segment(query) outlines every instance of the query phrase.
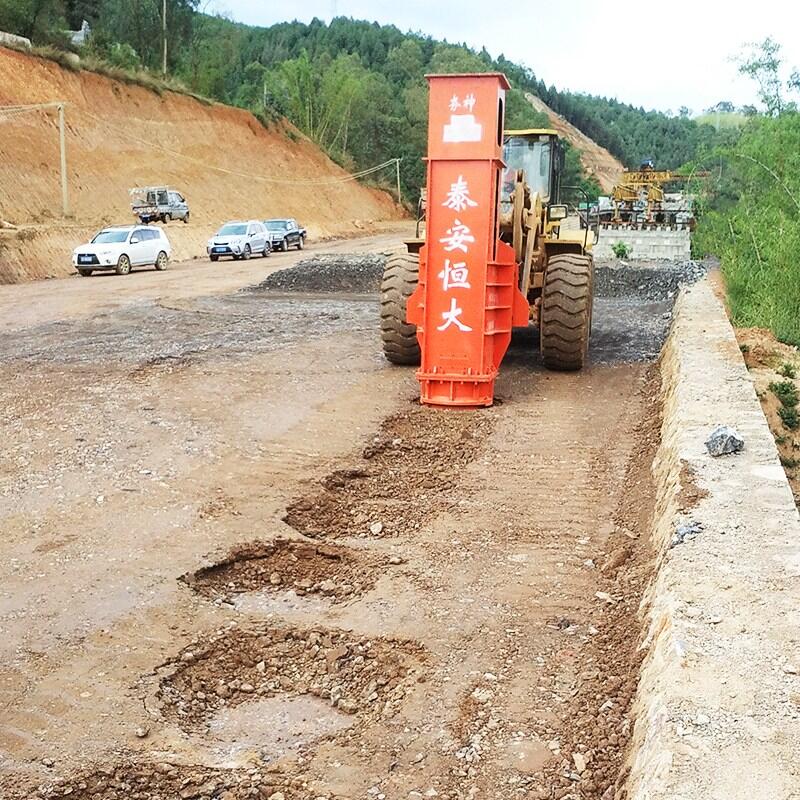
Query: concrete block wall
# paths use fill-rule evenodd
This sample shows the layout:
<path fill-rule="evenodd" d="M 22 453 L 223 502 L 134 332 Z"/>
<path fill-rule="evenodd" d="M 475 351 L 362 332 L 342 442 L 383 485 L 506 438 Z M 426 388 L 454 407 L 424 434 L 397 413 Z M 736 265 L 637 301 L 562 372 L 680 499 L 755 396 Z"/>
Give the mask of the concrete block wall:
<path fill-rule="evenodd" d="M 616 229 L 601 229 L 598 240 L 594 247 L 595 258 L 615 258 L 612 248 L 617 242 L 624 242 L 630 249 L 630 259 L 637 260 L 667 259 L 681 261 L 689 260 L 691 252 L 690 247 L 691 235 L 689 230 L 652 229 L 636 230 L 622 228 Z"/>
<path fill-rule="evenodd" d="M 653 468 L 658 490 L 653 533 L 659 567 L 643 601 L 648 632 L 641 646 L 646 652 L 635 704 L 636 715 L 626 788 L 629 800 L 795 800 L 800 797 L 800 520 L 774 441 L 723 306 L 707 279 L 682 292 L 675 309 L 673 327 L 661 358 L 664 399 L 662 441 Z M 735 427 L 746 443 L 741 453 L 714 458 L 708 453 L 703 441 L 720 422 Z M 701 531 L 694 540 L 671 546 L 678 524 L 699 522 Z"/>

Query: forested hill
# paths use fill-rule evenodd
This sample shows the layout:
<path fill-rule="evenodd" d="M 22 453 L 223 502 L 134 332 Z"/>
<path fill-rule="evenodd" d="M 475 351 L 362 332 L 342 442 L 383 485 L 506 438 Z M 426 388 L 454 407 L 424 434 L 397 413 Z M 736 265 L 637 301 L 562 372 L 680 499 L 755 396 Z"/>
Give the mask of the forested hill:
<path fill-rule="evenodd" d="M 507 102 L 507 127 L 530 127 L 547 124 L 545 116 L 533 110 L 523 96 L 530 91 L 629 166 L 637 166 L 644 157 L 654 157 L 659 167 L 674 168 L 693 159 L 697 151 L 716 135 L 713 128 L 680 116 L 672 117 L 600 97 L 564 92 L 543 83 L 531 70 L 500 57 L 493 59 L 486 50 L 478 51 L 375 23 L 336 17 L 329 25 L 316 19 L 310 23 L 288 22 L 265 28 L 250 26 L 195 11 L 197 0 L 168 0 L 170 72 L 195 92 L 229 103 L 243 106 L 268 119 L 283 114 L 344 166 L 363 169 L 401 155 L 404 185 L 409 189 L 422 183 L 427 114 L 426 72 L 503 71 L 514 85 Z M 143 66 L 155 70 L 160 66 L 160 0 L 38 0 L 51 11 L 32 20 L 23 20 L 19 5 L 0 0 L 0 28 L 52 42 L 59 19 L 75 28 L 87 17 L 94 31 L 86 54 L 131 71 Z M 580 170 L 577 153 L 568 153 L 568 167 L 576 173 Z"/>
<path fill-rule="evenodd" d="M 195 49 L 185 78 L 200 91 L 241 104 L 252 104 L 259 99 L 262 71 L 280 69 L 284 62 L 307 58 L 318 79 L 324 82 L 324 73 L 342 56 L 356 56 L 365 74 L 367 94 L 374 103 L 377 94 L 385 90 L 393 102 L 376 104 L 379 111 L 388 115 L 383 124 L 415 122 L 419 115 L 418 90 L 425 72 L 496 70 L 506 73 L 516 90 L 531 91 L 628 166 L 637 166 L 642 158 L 652 156 L 661 167 L 674 168 L 692 159 L 699 145 L 710 140 L 714 134 L 712 126 L 700 126 L 687 117 L 673 117 L 600 97 L 564 92 L 539 80 L 533 72 L 502 57 L 494 59 L 485 50 L 478 52 L 413 33 L 403 33 L 395 27 L 343 18 L 334 19 L 329 25 L 317 20 L 307 24 L 292 22 L 261 28 L 238 25 L 217 18 L 201 17 L 196 27 L 196 42 L 205 45 Z M 270 98 L 283 111 L 292 111 L 278 81 Z M 510 104 L 512 116 L 521 114 L 524 102 L 519 91 Z M 225 43 L 220 50 L 206 46 L 210 39 Z"/>

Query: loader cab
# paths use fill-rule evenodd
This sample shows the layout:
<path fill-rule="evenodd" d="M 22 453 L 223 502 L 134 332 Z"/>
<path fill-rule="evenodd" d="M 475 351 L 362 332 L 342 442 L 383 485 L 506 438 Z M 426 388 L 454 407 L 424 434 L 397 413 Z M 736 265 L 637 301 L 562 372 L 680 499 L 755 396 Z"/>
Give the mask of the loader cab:
<path fill-rule="evenodd" d="M 503 175 L 502 200 L 508 200 L 513 192 L 515 179 L 517 170 L 523 170 L 526 182 L 531 192 L 537 192 L 544 204 L 558 203 L 560 191 L 560 178 L 563 166 L 564 154 L 557 131 L 550 129 L 529 129 L 527 130 L 509 130 L 504 133 L 504 159 L 506 166 Z"/>

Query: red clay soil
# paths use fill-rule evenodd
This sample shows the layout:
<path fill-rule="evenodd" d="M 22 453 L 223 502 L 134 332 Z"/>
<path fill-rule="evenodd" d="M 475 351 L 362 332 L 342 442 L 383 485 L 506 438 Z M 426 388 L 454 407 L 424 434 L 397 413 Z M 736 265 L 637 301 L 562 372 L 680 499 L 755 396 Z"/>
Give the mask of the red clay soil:
<path fill-rule="evenodd" d="M 53 111 L 40 111 L 12 117 L 0 114 L 0 219 L 17 225 L 18 231 L 0 227 L 0 284 L 69 273 L 70 250 L 86 235 L 102 224 L 133 222 L 127 190 L 136 185 L 168 184 L 182 190 L 191 205 L 190 225 L 173 224 L 168 228 L 178 258 L 204 254 L 205 240 L 227 219 L 295 216 L 307 226 L 311 239 L 369 229 L 373 222 L 403 216 L 388 194 L 353 182 L 312 185 L 309 181 L 329 181 L 347 174 L 307 139 L 282 120 L 267 129 L 249 112 L 171 92 L 160 94 L 140 86 L 126 84 L 91 72 L 66 70 L 52 61 L 0 47 L 0 106 L 66 102 L 68 175 L 72 219 L 61 220 L 57 114 Z"/>

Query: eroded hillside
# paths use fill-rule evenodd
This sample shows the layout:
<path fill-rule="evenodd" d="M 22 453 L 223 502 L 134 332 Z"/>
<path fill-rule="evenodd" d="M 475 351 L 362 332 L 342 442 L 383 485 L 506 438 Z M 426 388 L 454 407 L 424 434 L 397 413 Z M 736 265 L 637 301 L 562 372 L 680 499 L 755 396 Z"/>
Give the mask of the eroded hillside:
<path fill-rule="evenodd" d="M 547 114 L 551 125 L 559 134 L 570 142 L 580 153 L 582 165 L 587 172 L 595 177 L 605 193 L 610 192 L 616 184 L 624 169 L 623 164 L 607 150 L 599 145 L 576 127 L 558 114 L 539 98 L 530 93 L 526 93 L 526 98 L 536 110 Z"/>
<path fill-rule="evenodd" d="M 192 219 L 188 225 L 172 223 L 168 228 L 177 259 L 203 253 L 206 238 L 225 219 L 296 215 L 307 226 L 312 239 L 367 228 L 372 222 L 400 216 L 401 212 L 388 195 L 353 182 L 331 183 L 347 175 L 311 142 L 280 123 L 269 130 L 248 112 L 219 104 L 207 104 L 187 96 L 165 91 L 163 95 L 86 71 L 68 71 L 53 62 L 0 47 L 0 106 L 66 102 L 66 134 L 71 220 L 61 220 L 57 118 L 53 111 L 41 111 L 0 118 L 0 218 L 16 225 L 18 230 L 0 230 L 0 283 L 67 274 L 72 247 L 100 224 L 132 222 L 128 190 L 135 185 L 169 184 L 182 190 L 190 203 Z"/>

